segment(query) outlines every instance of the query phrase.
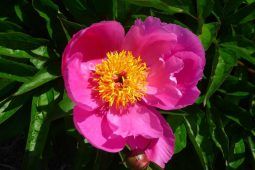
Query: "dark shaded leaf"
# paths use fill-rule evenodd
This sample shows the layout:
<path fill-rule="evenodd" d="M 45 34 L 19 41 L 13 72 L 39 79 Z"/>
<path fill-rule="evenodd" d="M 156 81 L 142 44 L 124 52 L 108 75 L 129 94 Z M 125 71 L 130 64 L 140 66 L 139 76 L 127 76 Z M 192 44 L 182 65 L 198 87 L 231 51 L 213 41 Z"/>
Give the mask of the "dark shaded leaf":
<path fill-rule="evenodd" d="M 236 12 L 229 16 L 225 19 L 228 24 L 234 24 L 243 23 L 241 24 L 254 20 L 255 18 L 255 2 L 253 3 L 248 5 L 240 9 Z"/>
<path fill-rule="evenodd" d="M 214 142 L 218 148 L 219 148 L 223 155 L 225 159 L 228 159 L 229 149 L 229 139 L 225 131 L 223 122 L 221 117 L 217 109 L 213 107 L 214 108 L 209 108 L 207 107 L 206 113 L 207 115 L 208 123 L 210 131 L 210 133 Z M 228 162 L 225 163 L 228 164 Z"/>
<path fill-rule="evenodd" d="M 205 117 L 205 113 L 204 113 L 200 110 L 196 108 L 192 108 L 187 111 L 192 113 L 190 116 L 184 117 L 186 129 L 190 140 L 192 143 L 196 151 L 202 165 L 206 170 L 212 169 L 213 155 L 213 147 L 211 139 L 209 135 L 209 128 Z"/>
<path fill-rule="evenodd" d="M 31 76 L 32 76 L 35 74 L 36 70 L 35 68 L 31 66 L 26 64 L 20 63 L 10 60 L 5 59 L 1 57 L 0 58 L 0 77 L 3 78 L 9 79 L 22 82 L 26 82 L 30 80 Z"/>
<path fill-rule="evenodd" d="M 59 12 L 59 8 L 53 1 L 49 0 L 33 0 L 32 2 L 33 6 L 38 13 L 46 22 L 46 27 L 48 31 L 49 36 L 53 41 L 60 52 L 63 50 L 67 42 L 68 38 L 69 35 L 67 35 L 58 18 L 57 17 Z"/>
<path fill-rule="evenodd" d="M 22 27 L 21 27 L 18 25 L 9 21 L 4 21 L 0 20 L 0 32 L 10 32 L 15 31 L 20 32 L 22 31 Z"/>
<path fill-rule="evenodd" d="M 133 4 L 145 7 L 150 7 L 158 9 L 163 11 L 170 15 L 177 13 L 184 13 L 185 11 L 182 9 L 177 7 L 171 6 L 160 0 L 128 0 L 128 2 L 133 3 Z M 186 10 L 187 14 L 188 12 Z"/>
<path fill-rule="evenodd" d="M 6 33 L 0 33 L 0 46 L 2 46 L 13 49 L 20 49 L 27 50 L 34 49 L 38 47 L 46 44 L 47 42 L 47 40 L 40 38 L 35 38 L 27 34 L 19 32 L 10 32 Z"/>
<path fill-rule="evenodd" d="M 220 48 L 219 50 L 219 54 L 215 57 L 213 63 L 214 61 L 213 69 L 211 75 L 210 80 L 205 97 L 204 102 L 205 105 L 207 101 L 214 92 L 218 89 L 225 79 L 229 74 L 232 69 L 236 64 L 238 58 L 229 51 L 223 48 Z"/>
<path fill-rule="evenodd" d="M 13 97 L 5 101 L 0 104 L 0 124 L 1 124 L 9 118 L 19 110 L 24 104 L 25 103 L 26 103 L 29 98 L 28 94 L 23 96 Z"/>
<path fill-rule="evenodd" d="M 52 80 L 53 80 L 60 76 L 57 74 L 57 70 L 58 71 L 56 67 L 52 68 L 55 70 L 51 70 L 48 66 L 48 68 L 44 68 L 37 73 L 32 77 L 30 81 L 28 81 L 21 85 L 21 86 L 14 95 L 20 95 L 27 92 L 32 90 Z"/>

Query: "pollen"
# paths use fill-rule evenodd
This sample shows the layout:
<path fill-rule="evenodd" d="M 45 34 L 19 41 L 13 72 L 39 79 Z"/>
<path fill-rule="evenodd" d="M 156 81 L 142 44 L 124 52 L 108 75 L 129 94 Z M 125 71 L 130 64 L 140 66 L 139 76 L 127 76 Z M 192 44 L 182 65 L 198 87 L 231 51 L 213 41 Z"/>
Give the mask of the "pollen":
<path fill-rule="evenodd" d="M 107 102 L 110 106 L 114 106 L 117 108 L 123 108 L 128 105 L 136 103 L 138 101 L 140 101 L 145 94 L 147 81 L 148 69 L 145 62 L 144 64 L 140 57 L 134 57 L 132 53 L 128 51 L 124 51 L 118 52 L 109 52 L 106 54 L 107 58 L 100 63 L 96 65 L 95 70 L 95 77 L 94 79 L 97 83 L 95 89 L 99 94 L 103 101 Z"/>

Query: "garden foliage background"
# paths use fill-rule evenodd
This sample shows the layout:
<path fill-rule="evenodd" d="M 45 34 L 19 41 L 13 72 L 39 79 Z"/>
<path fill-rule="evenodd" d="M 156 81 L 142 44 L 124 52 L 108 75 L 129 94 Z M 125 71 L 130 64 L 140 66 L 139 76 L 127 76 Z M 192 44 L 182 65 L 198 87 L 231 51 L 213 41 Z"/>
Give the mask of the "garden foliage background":
<path fill-rule="evenodd" d="M 127 31 L 136 18 L 145 18 L 150 15 L 158 17 L 163 21 L 169 23 L 175 23 L 188 28 L 198 35 L 201 40 L 206 51 L 206 65 L 203 80 L 198 83 L 201 95 L 194 105 L 181 110 L 171 111 L 161 111 L 174 130 L 176 137 L 175 155 L 167 165 L 166 170 L 195 170 L 204 169 L 208 170 L 239 169 L 247 170 L 255 169 L 255 51 L 255 0 L 53 0 L 0 0 L 0 169 L 11 168 L 22 169 L 119 169 L 126 169 L 120 158 L 119 154 L 111 154 L 95 149 L 80 136 L 74 128 L 72 121 L 72 109 L 73 105 L 66 95 L 60 71 L 61 61 L 61 55 L 65 46 L 72 35 L 79 30 L 93 23 L 103 20 L 117 20 L 123 24 Z M 156 170 L 156 165 L 150 167 Z"/>

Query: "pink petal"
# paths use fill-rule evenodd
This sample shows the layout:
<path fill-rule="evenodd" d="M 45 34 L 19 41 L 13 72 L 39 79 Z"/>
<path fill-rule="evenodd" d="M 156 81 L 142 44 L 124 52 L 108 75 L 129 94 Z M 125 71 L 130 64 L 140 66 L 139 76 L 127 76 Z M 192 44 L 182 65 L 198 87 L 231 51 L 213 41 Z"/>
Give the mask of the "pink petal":
<path fill-rule="evenodd" d="M 199 56 L 192 52 L 188 52 L 185 51 L 181 52 L 175 53 L 175 56 L 183 60 L 184 65 L 183 69 L 179 72 L 175 74 L 176 79 L 178 83 L 177 85 L 182 94 L 182 98 L 180 99 L 176 105 L 176 109 L 185 107 L 186 106 L 193 104 L 199 96 L 200 92 L 196 86 L 197 86 L 198 81 L 202 78 L 203 72 L 203 67 L 204 67 L 202 59 Z"/>
<path fill-rule="evenodd" d="M 83 57 L 83 61 L 85 61 L 97 59 L 104 58 L 106 53 L 110 51 L 114 51 L 119 50 L 123 41 L 125 34 L 125 32 L 121 24 L 115 21 L 104 21 L 92 25 L 80 31 L 74 35 L 67 45 L 63 54 L 62 65 L 62 71 L 64 70 L 66 66 L 65 66 L 69 61 L 73 54 L 78 52 L 82 53 Z"/>
<path fill-rule="evenodd" d="M 175 76 L 177 80 L 179 86 L 196 86 L 198 82 L 202 77 L 203 73 L 203 62 L 201 58 L 199 56 L 192 52 L 183 51 L 181 52 L 175 53 L 174 55 L 183 61 L 184 65 L 183 69 L 178 73 L 175 74 Z"/>
<path fill-rule="evenodd" d="M 64 69 L 63 75 L 65 82 L 65 86 L 69 97 L 76 103 L 81 105 L 85 109 L 89 110 L 93 110 L 98 107 L 100 103 L 95 96 L 94 91 L 93 93 L 92 89 L 91 78 L 92 80 L 91 74 L 94 69 L 95 65 L 101 61 L 102 60 L 95 60 L 82 63 L 82 59 L 83 55 L 80 53 L 75 53 L 72 58 L 67 65 L 65 71 Z"/>
<path fill-rule="evenodd" d="M 161 113 L 156 113 L 157 117 L 155 118 L 160 121 L 163 132 L 162 136 L 161 136 L 157 138 L 149 139 L 143 136 L 131 136 L 126 138 L 127 143 L 129 147 L 130 147 L 132 151 L 140 153 L 145 152 L 145 153 L 149 160 L 157 164 L 162 168 L 164 168 L 166 163 L 170 160 L 174 152 L 174 144 L 175 138 L 173 133 L 169 125 L 168 124 L 160 114 Z"/>
<path fill-rule="evenodd" d="M 128 136 L 137 136 L 141 135 L 148 138 L 156 138 L 162 135 L 162 129 L 160 123 L 155 114 L 156 110 L 147 107 L 139 103 L 136 104 L 132 106 L 130 106 L 126 112 L 121 114 L 116 110 L 113 108 L 109 111 L 111 112 L 107 114 L 107 118 L 109 122 L 112 129 L 115 129 L 114 134 L 122 136 L 124 138 Z"/>
<path fill-rule="evenodd" d="M 177 37 L 177 42 L 175 47 L 172 52 L 173 53 L 184 51 L 189 51 L 194 53 L 200 57 L 202 67 L 204 67 L 205 63 L 205 51 L 198 37 L 193 33 L 187 29 L 177 25 L 173 24 L 167 24 L 163 27 L 170 33 L 174 33 Z"/>
<path fill-rule="evenodd" d="M 143 98 L 145 102 L 149 105 L 160 108 L 166 110 L 175 109 L 175 106 L 178 102 L 182 95 L 180 91 L 176 86 L 176 80 L 174 76 L 173 75 L 183 69 L 183 61 L 175 56 L 170 56 L 166 61 L 163 59 L 159 60 L 156 62 L 154 64 L 150 69 L 150 71 L 148 77 L 148 90 L 146 96 Z"/>
<path fill-rule="evenodd" d="M 160 114 L 161 113 L 157 113 L 158 118 L 160 121 L 163 128 L 163 135 L 157 140 L 153 140 L 150 144 L 145 151 L 146 156 L 152 161 L 159 165 L 162 168 L 164 168 L 166 163 L 169 161 L 174 153 L 174 146 L 175 138 L 173 133 L 169 125 Z"/>
<path fill-rule="evenodd" d="M 130 136 L 126 138 L 127 144 L 131 149 L 131 151 L 135 152 L 139 152 L 138 153 L 140 152 L 143 153 L 147 148 L 153 140 L 157 140 L 157 138 L 151 139 L 146 138 L 140 135 L 138 136 Z"/>
<path fill-rule="evenodd" d="M 141 56 L 141 57 L 149 66 L 153 64 L 160 56 L 166 53 L 171 53 L 171 49 L 173 49 L 175 45 L 177 40 L 177 36 L 173 33 L 170 33 L 164 29 L 159 19 L 148 17 L 143 23 L 141 20 L 137 20 L 133 26 L 131 27 L 126 36 L 124 41 L 123 48 L 123 49 L 127 50 L 132 51 L 135 56 Z"/>
<path fill-rule="evenodd" d="M 105 114 L 101 109 L 97 109 L 93 111 L 88 111 L 78 106 L 75 106 L 73 116 L 73 120 L 76 128 L 79 132 L 81 134 L 95 147 L 109 152 L 118 152 L 124 148 L 125 144 L 125 140 L 121 137 L 113 134 L 113 132 L 109 126 L 107 120 L 106 122 Z"/>
<path fill-rule="evenodd" d="M 178 102 L 176 105 L 176 109 L 182 108 L 189 105 L 193 104 L 199 96 L 200 94 L 200 93 L 199 89 L 195 86 L 194 87 L 186 88 L 182 89 L 182 92 L 183 96 Z"/>

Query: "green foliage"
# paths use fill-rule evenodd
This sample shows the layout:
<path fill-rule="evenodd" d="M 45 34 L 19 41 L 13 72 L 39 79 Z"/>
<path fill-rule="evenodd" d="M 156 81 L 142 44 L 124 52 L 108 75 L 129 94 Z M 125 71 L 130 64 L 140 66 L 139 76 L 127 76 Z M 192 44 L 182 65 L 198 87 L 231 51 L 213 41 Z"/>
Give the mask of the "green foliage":
<path fill-rule="evenodd" d="M 72 120 L 72 112 L 73 104 L 67 96 L 63 86 L 63 82 L 60 71 L 61 65 L 61 58 L 65 45 L 75 32 L 93 23 L 103 20 L 117 20 L 123 24 L 127 31 L 137 17 L 144 19 L 147 16 L 152 15 L 158 17 L 164 22 L 178 24 L 189 29 L 198 35 L 206 51 L 206 65 L 203 80 L 198 83 L 202 94 L 194 105 L 177 111 L 160 111 L 171 125 L 176 137 L 175 154 L 172 159 L 167 165 L 166 170 L 183 169 L 187 170 L 200 169 L 210 170 L 215 169 L 242 170 L 255 169 L 255 44 L 255 0 L 249 0 L 149 0 L 64 0 L 60 1 L 46 0 L 16 0 L 12 1 L 2 0 L 0 4 L 0 168 L 49 169 L 127 169 L 120 155 L 107 153 L 94 148 L 75 130 Z M 157 165 L 152 165 L 147 169 L 158 169 Z"/>

